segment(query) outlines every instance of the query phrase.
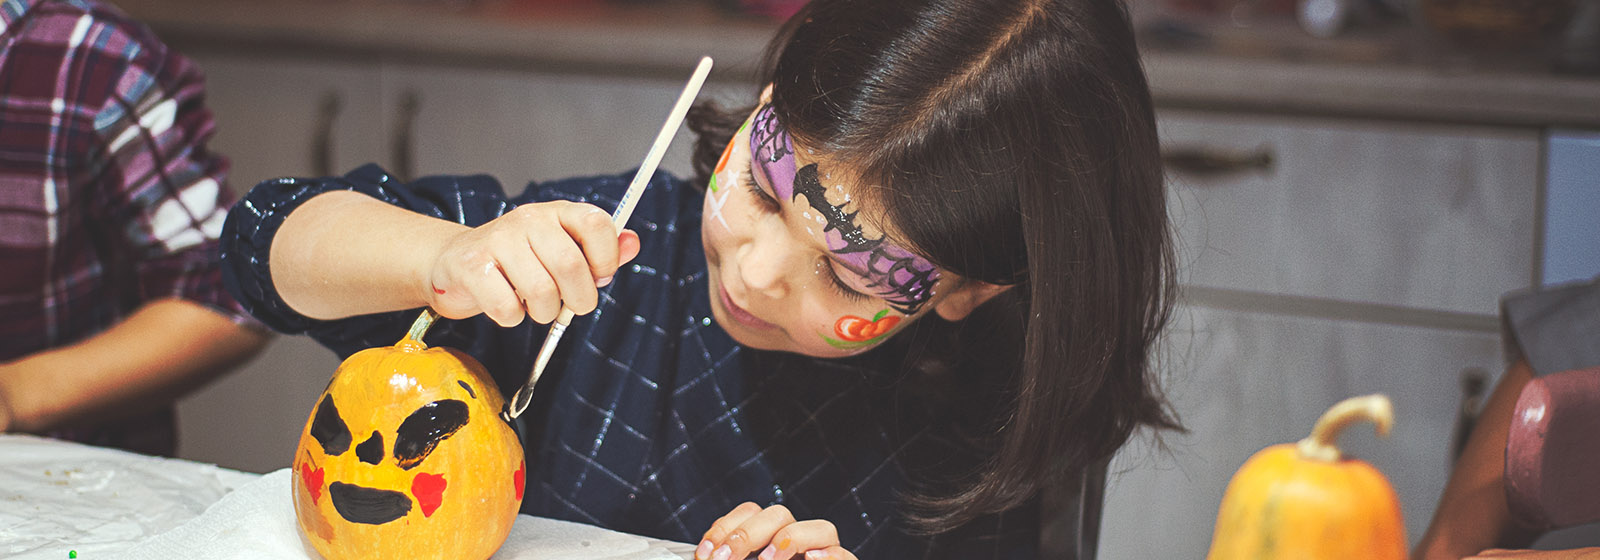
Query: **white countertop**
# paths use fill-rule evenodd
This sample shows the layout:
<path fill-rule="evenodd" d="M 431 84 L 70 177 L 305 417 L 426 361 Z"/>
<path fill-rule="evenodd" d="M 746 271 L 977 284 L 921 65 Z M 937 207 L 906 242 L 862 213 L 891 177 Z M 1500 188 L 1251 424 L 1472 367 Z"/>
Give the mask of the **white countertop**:
<path fill-rule="evenodd" d="M 154 457 L 24 435 L 0 435 L 0 557 L 12 560 L 41 560 L 145 557 L 174 558 L 172 551 L 204 552 L 204 558 L 297 559 L 308 558 L 302 546 L 251 546 L 276 543 L 300 544 L 288 491 L 288 471 L 257 475 L 190 461 Z M 693 557 L 690 545 L 625 534 L 590 526 L 520 515 L 496 559 L 610 558 L 632 560 Z"/>
<path fill-rule="evenodd" d="M 220 48 L 268 54 L 310 54 L 511 68 L 532 68 L 616 75 L 657 75 L 675 79 L 702 54 L 719 61 L 712 79 L 743 80 L 752 74 L 776 25 L 769 21 L 729 17 L 702 0 L 669 0 L 650 3 L 580 2 L 566 3 L 507 0 L 478 0 L 470 3 L 387 0 L 115 0 L 118 5 L 153 27 L 163 38 L 183 49 Z M 1233 50 L 1251 54 L 1146 49 L 1146 69 L 1158 105 L 1170 107 L 1536 127 L 1600 127 L 1600 77 L 1560 75 L 1515 64 L 1475 64 L 1458 59 L 1448 62 L 1403 61 L 1381 42 L 1351 39 L 1344 43 L 1304 40 L 1280 49 L 1267 40 Z M 466 9 L 449 10 L 451 4 L 470 4 Z"/>

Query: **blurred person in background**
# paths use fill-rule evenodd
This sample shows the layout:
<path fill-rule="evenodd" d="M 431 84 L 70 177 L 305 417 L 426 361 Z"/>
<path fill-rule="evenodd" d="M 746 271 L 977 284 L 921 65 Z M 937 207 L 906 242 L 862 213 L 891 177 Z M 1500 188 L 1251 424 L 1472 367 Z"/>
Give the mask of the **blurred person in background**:
<path fill-rule="evenodd" d="M 214 128 L 198 68 L 115 8 L 87 0 L 0 0 L 0 432 L 27 432 L 157 455 L 175 454 L 174 399 L 260 351 L 269 337 L 222 288 L 215 240 L 231 200 L 223 185 L 228 161 L 204 147 Z"/>

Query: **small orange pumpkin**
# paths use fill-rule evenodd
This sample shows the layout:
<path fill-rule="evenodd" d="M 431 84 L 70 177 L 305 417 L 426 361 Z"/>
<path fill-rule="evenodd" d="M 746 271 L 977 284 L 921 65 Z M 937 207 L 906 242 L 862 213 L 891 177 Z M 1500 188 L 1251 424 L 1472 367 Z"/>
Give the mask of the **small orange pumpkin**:
<path fill-rule="evenodd" d="M 1387 435 L 1393 417 L 1391 401 L 1381 394 L 1348 399 L 1333 406 L 1315 423 L 1311 436 L 1297 443 L 1271 446 L 1253 455 L 1236 473 L 1227 487 L 1220 508 L 1208 560 L 1310 560 L 1359 558 L 1375 560 L 1405 560 L 1406 542 L 1398 498 L 1386 478 L 1369 463 L 1344 457 L 1335 445 L 1338 434 L 1354 421 L 1365 419 L 1376 424 L 1379 435 Z"/>
<path fill-rule="evenodd" d="M 394 346 L 367 349 L 350 356 L 338 368 L 303 429 L 294 460 L 293 497 L 299 528 L 315 549 L 327 560 L 362 558 L 489 558 L 506 540 L 519 509 L 524 486 L 523 450 L 513 429 L 499 416 L 504 400 L 484 368 L 471 357 L 451 348 L 428 348 L 421 339 L 438 315 L 426 309 L 405 337 Z"/>

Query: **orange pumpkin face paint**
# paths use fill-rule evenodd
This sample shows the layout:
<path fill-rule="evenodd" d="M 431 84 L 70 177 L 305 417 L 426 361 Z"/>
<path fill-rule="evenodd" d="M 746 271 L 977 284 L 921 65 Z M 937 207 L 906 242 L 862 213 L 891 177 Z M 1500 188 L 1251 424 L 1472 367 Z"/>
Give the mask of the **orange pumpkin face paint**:
<path fill-rule="evenodd" d="M 736 144 L 730 140 L 724 151 L 721 155 L 709 183 L 709 190 L 712 192 L 719 192 L 717 176 L 722 173 Z M 748 119 L 741 127 L 736 134 L 741 133 L 750 125 Z"/>
<path fill-rule="evenodd" d="M 843 316 L 834 324 L 834 337 L 822 336 L 825 341 L 836 348 L 847 349 L 862 348 L 876 343 L 888 334 L 901 320 L 901 316 L 887 316 L 889 309 L 878 312 L 871 320 L 852 315 Z"/>

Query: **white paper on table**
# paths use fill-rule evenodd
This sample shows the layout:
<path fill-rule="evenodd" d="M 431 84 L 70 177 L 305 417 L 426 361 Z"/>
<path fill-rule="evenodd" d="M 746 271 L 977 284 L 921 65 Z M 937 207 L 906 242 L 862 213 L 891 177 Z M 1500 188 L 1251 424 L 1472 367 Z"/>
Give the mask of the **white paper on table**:
<path fill-rule="evenodd" d="M 203 464 L 155 457 L 28 436 L 3 435 L 4 453 L 0 453 L 0 558 L 11 560 L 62 560 L 74 551 L 81 559 L 108 558 L 128 544 L 171 529 L 195 517 L 228 492 L 256 476 Z"/>
<path fill-rule="evenodd" d="M 205 558 L 209 560 L 298 560 L 320 558 L 303 540 L 297 525 L 291 498 L 291 470 L 279 469 L 243 486 L 225 496 L 188 523 L 139 543 L 130 550 L 116 556 L 130 560 L 168 560 L 174 558 Z M 680 560 L 678 556 L 644 538 L 581 524 L 519 515 L 506 542 L 493 558 L 497 560 Z"/>

